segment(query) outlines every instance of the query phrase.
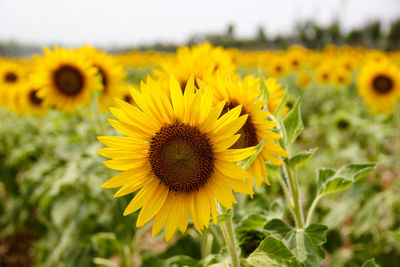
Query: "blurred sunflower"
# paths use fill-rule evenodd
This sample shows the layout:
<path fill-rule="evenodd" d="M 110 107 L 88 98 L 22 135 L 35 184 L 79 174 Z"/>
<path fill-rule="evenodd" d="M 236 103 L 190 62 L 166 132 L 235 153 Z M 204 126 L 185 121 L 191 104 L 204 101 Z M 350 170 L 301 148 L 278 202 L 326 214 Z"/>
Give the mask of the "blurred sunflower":
<path fill-rule="evenodd" d="M 287 63 L 285 59 L 283 59 L 283 56 L 275 55 L 271 57 L 267 63 L 266 70 L 267 74 L 274 77 L 281 77 L 285 75 L 287 73 L 288 69 L 287 65 L 285 64 Z"/>
<path fill-rule="evenodd" d="M 305 70 L 301 71 L 300 71 L 297 76 L 296 83 L 300 89 L 306 89 L 311 83 L 313 78 L 312 77 L 311 73 L 308 71 L 303 71 Z"/>
<path fill-rule="evenodd" d="M 330 63 L 326 63 L 321 65 L 316 69 L 316 79 L 318 83 L 322 85 L 326 85 L 332 82 L 332 64 Z"/>
<path fill-rule="evenodd" d="M 365 102 L 371 109 L 375 113 L 387 113 L 391 112 L 400 96 L 400 71 L 398 67 L 390 62 L 385 61 L 378 63 L 369 63 L 363 66 L 357 80 L 358 86 L 358 92 Z"/>
<path fill-rule="evenodd" d="M 114 136 L 99 137 L 100 142 L 110 147 L 98 150 L 100 154 L 112 159 L 103 163 L 109 168 L 124 171 L 106 182 L 103 187 L 108 188 L 123 187 L 115 194 L 115 198 L 140 190 L 125 209 L 124 216 L 141 209 L 137 222 L 139 228 L 154 217 L 152 236 L 157 234 L 166 223 L 165 240 L 169 241 L 178 227 L 182 233 L 186 231 L 190 215 L 197 230 L 201 233 L 209 225 L 210 213 L 214 222 L 217 223 L 216 199 L 226 208 L 231 208 L 236 201 L 231 190 L 244 193 L 252 193 L 244 179 L 251 177 L 247 172 L 234 163 L 250 156 L 256 151 L 254 147 L 243 149 L 228 149 L 241 137 L 235 133 L 245 124 L 248 115 L 240 116 L 241 105 L 220 116 L 226 102 L 220 102 L 216 106 L 212 105 L 213 95 L 210 89 L 196 90 L 193 77 L 188 80 L 187 89 L 183 94 L 177 79 L 170 78 L 171 101 L 162 87 L 145 88 L 145 84 L 141 83 L 141 91 L 131 90 L 137 108 L 121 100 L 117 100 L 118 107 L 109 109 L 119 120 L 108 120 L 112 126 L 128 137 Z"/>
<path fill-rule="evenodd" d="M 78 106 L 84 107 L 90 104 L 92 97 L 94 91 L 102 89 L 102 85 L 97 75 L 97 69 L 91 65 L 90 61 L 86 59 L 81 51 L 62 49 L 55 46 L 54 51 L 48 49 L 44 49 L 44 57 L 37 57 L 37 69 L 32 77 L 35 87 L 40 89 L 37 94 L 44 102 L 46 106 L 54 106 L 58 109 L 71 112 L 75 111 Z"/>
<path fill-rule="evenodd" d="M 28 114 L 36 116 L 41 116 L 45 114 L 49 109 L 43 104 L 43 100 L 37 95 L 38 91 L 36 88 L 32 87 L 32 84 L 28 81 L 24 81 L 14 90 L 12 92 L 9 97 L 9 107 L 15 114 L 20 115 L 26 115 Z"/>
<path fill-rule="evenodd" d="M 280 165 L 284 163 L 275 156 L 288 156 L 289 154 L 278 145 L 274 141 L 280 138 L 280 135 L 269 130 L 275 127 L 276 122 L 266 120 L 270 113 L 262 110 L 265 100 L 258 100 L 261 93 L 259 89 L 259 79 L 252 76 L 253 75 L 246 76 L 242 82 L 237 75 L 231 76 L 219 75 L 215 78 L 206 79 L 205 85 L 214 88 L 214 101 L 217 103 L 221 101 L 227 101 L 221 114 L 224 114 L 242 105 L 241 115 L 247 115 L 248 117 L 245 124 L 237 131 L 241 136 L 231 147 L 237 149 L 255 146 L 261 142 L 265 136 L 264 146 L 260 154 L 248 169 L 252 175 L 258 188 L 260 188 L 263 179 L 269 185 L 265 164 L 265 159 L 275 165 Z M 275 84 L 277 79 L 271 78 L 266 81 L 267 88 L 271 90 L 269 96 L 269 104 L 271 103 L 271 110 L 275 111 L 280 102 L 285 91 L 280 89 L 280 85 Z M 252 180 L 248 180 L 249 184 L 253 184 Z"/>
<path fill-rule="evenodd" d="M 351 80 L 351 72 L 344 68 L 338 67 L 333 71 L 332 79 L 335 84 L 339 86 L 347 86 L 350 84 Z"/>
<path fill-rule="evenodd" d="M 114 103 L 114 97 L 120 97 L 121 93 L 126 87 L 124 80 L 127 76 L 122 67 L 117 62 L 113 57 L 103 52 L 101 52 L 92 47 L 87 45 L 81 49 L 84 55 L 89 59 L 92 64 L 97 70 L 99 75 L 100 75 L 103 88 L 102 92 L 98 100 L 98 104 L 101 111 L 104 112 L 108 107 Z"/>
<path fill-rule="evenodd" d="M 0 64 L 0 105 L 6 104 L 7 106 L 9 101 L 9 97 L 13 90 L 16 90 L 19 84 L 23 81 L 24 75 L 23 69 L 17 64 L 12 62 L 6 61 L 1 61 Z"/>
<path fill-rule="evenodd" d="M 157 69 L 153 72 L 155 77 L 167 78 L 171 75 L 176 77 L 183 91 L 189 78 L 194 74 L 196 87 L 197 87 L 197 82 L 207 75 L 212 75 L 216 73 L 216 71 L 223 72 L 229 74 L 233 74 L 236 67 L 232 60 L 232 56 L 221 47 L 213 47 L 210 43 L 206 42 L 203 44 L 191 47 L 180 47 L 177 51 L 176 58 L 171 60 L 167 60 L 161 64 L 161 69 Z"/>

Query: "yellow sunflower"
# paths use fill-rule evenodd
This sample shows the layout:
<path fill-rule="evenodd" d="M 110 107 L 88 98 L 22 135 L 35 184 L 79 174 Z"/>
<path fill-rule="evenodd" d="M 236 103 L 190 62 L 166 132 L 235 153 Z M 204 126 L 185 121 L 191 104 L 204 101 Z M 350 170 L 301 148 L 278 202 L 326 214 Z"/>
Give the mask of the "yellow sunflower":
<path fill-rule="evenodd" d="M 196 85 L 198 79 L 203 79 L 203 77 L 214 74 L 218 71 L 233 75 L 236 67 L 232 60 L 232 56 L 221 47 L 213 47 L 210 43 L 206 42 L 203 44 L 194 46 L 190 48 L 188 47 L 180 47 L 177 51 L 176 58 L 172 60 L 167 60 L 161 64 L 161 69 L 157 69 L 153 72 L 155 77 L 167 78 L 171 75 L 176 77 L 181 87 L 184 88 L 189 78 L 194 75 Z"/>
<path fill-rule="evenodd" d="M 274 142 L 281 137 L 280 135 L 269 130 L 275 127 L 276 122 L 267 120 L 270 113 L 262 110 L 265 100 L 259 100 L 261 92 L 259 89 L 259 79 L 249 75 L 240 81 L 238 75 L 234 76 L 218 75 L 215 79 L 206 79 L 205 85 L 214 88 L 214 101 L 217 103 L 221 101 L 226 101 L 223 111 L 225 113 L 242 105 L 241 115 L 248 115 L 246 123 L 239 129 L 237 133 L 241 134 L 240 138 L 233 144 L 232 148 L 238 149 L 252 147 L 258 144 L 265 138 L 264 146 L 260 154 L 248 169 L 252 175 L 258 188 L 260 188 L 262 179 L 269 185 L 269 181 L 266 172 L 265 159 L 275 165 L 280 165 L 284 163 L 275 156 L 288 156 L 289 154 L 277 144 Z M 280 89 L 280 85 L 277 85 L 275 79 L 271 78 L 266 81 L 267 88 L 271 89 L 268 101 L 272 104 L 270 108 L 273 112 L 277 107 L 285 91 Z M 252 185 L 252 180 L 247 181 Z"/>
<path fill-rule="evenodd" d="M 0 105 L 8 105 L 9 97 L 13 90 L 16 90 L 19 85 L 24 79 L 24 72 L 22 68 L 17 64 L 13 62 L 9 61 L 0 61 Z"/>
<path fill-rule="evenodd" d="M 365 102 L 371 109 L 375 113 L 384 113 L 386 114 L 392 111 L 396 103 L 400 96 L 400 71 L 398 67 L 390 62 L 385 61 L 378 63 L 372 62 L 363 66 L 357 80 L 358 86 L 358 92 Z"/>
<path fill-rule="evenodd" d="M 36 72 L 32 77 L 36 88 L 39 88 L 38 97 L 42 98 L 46 106 L 54 106 L 58 109 L 71 112 L 75 111 L 78 106 L 84 107 L 90 104 L 92 97 L 94 91 L 102 89 L 102 85 L 97 73 L 97 69 L 91 65 L 91 63 L 80 51 L 63 49 L 55 47 L 53 51 L 44 48 L 44 57 L 37 58 L 38 63 Z"/>
<path fill-rule="evenodd" d="M 337 67 L 333 72 L 332 79 L 335 84 L 339 86 L 347 86 L 350 84 L 351 80 L 351 73 L 350 71 L 346 69 L 341 67 Z"/>
<path fill-rule="evenodd" d="M 141 209 L 137 222 L 138 228 L 154 218 L 152 236 L 157 234 L 165 224 L 165 239 L 169 241 L 178 227 L 182 233 L 186 230 L 190 215 L 197 230 L 201 233 L 209 225 L 210 213 L 214 223 L 217 223 L 216 200 L 229 210 L 236 201 L 231 190 L 249 194 L 251 191 L 244 180 L 250 178 L 250 174 L 234 163 L 250 156 L 256 151 L 254 147 L 243 149 L 228 149 L 241 137 L 235 133 L 245 124 L 248 115 L 240 116 L 241 105 L 220 116 L 226 102 L 220 102 L 216 106 L 212 106 L 213 96 L 212 91 L 208 89 L 195 91 L 194 78 L 189 79 L 187 90 L 183 93 L 177 80 L 171 77 L 170 82 L 171 101 L 161 86 L 146 89 L 143 82 L 139 91 L 132 89 L 132 96 L 138 107 L 133 106 L 121 100 L 116 100 L 119 108 L 109 108 L 118 120 L 109 120 L 111 125 L 127 137 L 115 136 L 98 137 L 100 141 L 109 147 L 98 150 L 100 154 L 111 159 L 103 163 L 111 169 L 123 171 L 106 182 L 102 187 L 107 188 L 121 187 L 114 197 L 126 195 L 139 190 L 125 210 L 124 216 Z"/>
<path fill-rule="evenodd" d="M 36 116 L 42 116 L 48 112 L 48 108 L 44 104 L 43 99 L 38 96 L 38 89 L 33 86 L 29 81 L 25 81 L 15 90 L 11 97 L 10 106 L 14 113 L 20 115 L 24 115 L 28 114 Z"/>
<path fill-rule="evenodd" d="M 288 70 L 288 66 L 285 64 L 287 63 L 283 55 L 284 54 L 278 53 L 280 54 L 276 53 L 268 60 L 266 68 L 266 73 L 267 71 L 268 75 L 275 77 L 280 77 L 285 76 Z"/>
<path fill-rule="evenodd" d="M 311 73 L 308 71 L 303 71 L 305 70 L 301 71 L 300 71 L 297 76 L 296 82 L 299 88 L 306 89 L 311 83 L 313 78 L 312 77 Z"/>
<path fill-rule="evenodd" d="M 127 75 L 123 69 L 113 57 L 109 55 L 104 52 L 101 52 L 92 47 L 87 45 L 81 49 L 83 53 L 97 69 L 100 76 L 103 87 L 103 90 L 98 100 L 98 104 L 101 111 L 105 111 L 108 107 L 114 103 L 114 98 L 120 96 L 122 92 L 126 87 L 124 80 Z"/>

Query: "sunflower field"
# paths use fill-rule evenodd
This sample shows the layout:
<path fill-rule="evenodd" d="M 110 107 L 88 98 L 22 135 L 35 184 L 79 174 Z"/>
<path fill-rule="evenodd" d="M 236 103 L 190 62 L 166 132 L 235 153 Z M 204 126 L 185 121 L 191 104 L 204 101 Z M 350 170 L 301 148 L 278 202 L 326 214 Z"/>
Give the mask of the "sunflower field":
<path fill-rule="evenodd" d="M 88 45 L 74 49 L 56 47 L 44 48 L 42 54 L 29 58 L 0 58 L 0 266 L 220 266 L 347 267 L 400 266 L 400 53 L 345 46 L 327 46 L 321 50 L 311 50 L 297 45 L 285 50 L 245 51 L 217 46 L 206 42 L 188 47 L 182 46 L 174 53 L 131 51 L 112 55 Z"/>

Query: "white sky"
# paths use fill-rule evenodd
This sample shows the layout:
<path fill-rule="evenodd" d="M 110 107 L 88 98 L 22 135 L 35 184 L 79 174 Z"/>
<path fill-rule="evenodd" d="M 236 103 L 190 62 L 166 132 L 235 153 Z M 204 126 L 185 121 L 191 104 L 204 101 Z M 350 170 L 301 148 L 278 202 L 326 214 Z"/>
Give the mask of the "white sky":
<path fill-rule="evenodd" d="M 298 21 L 302 21 L 307 18 L 312 18 L 325 25 L 331 22 L 334 18 L 338 18 L 342 26 L 347 30 L 362 25 L 366 22 L 377 19 L 385 26 L 400 16 L 400 0 L 241 0 L 136 0 L 0 0 L 0 41 L 7 41 L 11 40 L 42 45 L 51 44 L 80 45 L 86 42 L 96 45 L 105 46 L 114 45 L 118 46 L 148 44 L 157 41 L 182 43 L 191 35 L 197 33 L 221 33 L 225 31 L 229 23 L 234 23 L 236 35 L 240 37 L 249 37 L 254 36 L 259 26 L 263 26 L 269 36 L 290 32 Z"/>

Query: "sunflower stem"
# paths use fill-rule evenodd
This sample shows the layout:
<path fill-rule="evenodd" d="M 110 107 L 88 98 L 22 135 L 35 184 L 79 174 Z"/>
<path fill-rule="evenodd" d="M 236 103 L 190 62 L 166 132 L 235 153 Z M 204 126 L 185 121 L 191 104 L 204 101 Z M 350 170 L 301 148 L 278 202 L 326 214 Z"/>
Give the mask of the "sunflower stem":
<path fill-rule="evenodd" d="M 320 199 L 322 199 L 323 196 L 322 195 L 318 195 L 313 201 L 308 213 L 305 226 L 309 226 L 309 224 L 311 224 L 314 212 L 316 208 L 318 203 L 319 203 Z"/>
<path fill-rule="evenodd" d="M 201 249 L 201 255 L 203 259 L 209 255 L 210 253 L 210 251 L 212 239 L 210 235 L 206 229 L 202 236 Z"/>
<path fill-rule="evenodd" d="M 228 218 L 228 219 L 221 223 L 219 223 L 219 225 L 221 229 L 231 257 L 233 267 L 240 267 L 240 263 L 237 248 L 236 242 L 236 238 L 234 233 L 233 222 L 233 215 Z M 221 205 L 220 207 L 222 212 L 222 213 L 226 213 L 227 209 Z"/>
<path fill-rule="evenodd" d="M 303 211 L 301 206 L 299 185 L 296 172 L 286 164 L 280 166 L 281 171 L 280 176 L 280 182 L 283 188 L 284 193 L 290 209 L 295 220 L 297 228 L 304 228 L 304 220 Z M 289 151 L 286 138 L 286 133 L 281 121 L 278 121 L 273 115 L 269 115 L 273 120 L 278 122 L 277 124 L 277 128 L 283 138 L 279 140 L 279 143 L 285 151 Z M 286 184 L 284 181 L 288 182 L 288 187 L 287 189 Z"/>

